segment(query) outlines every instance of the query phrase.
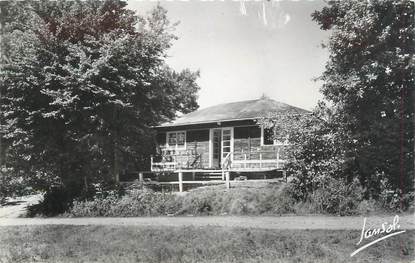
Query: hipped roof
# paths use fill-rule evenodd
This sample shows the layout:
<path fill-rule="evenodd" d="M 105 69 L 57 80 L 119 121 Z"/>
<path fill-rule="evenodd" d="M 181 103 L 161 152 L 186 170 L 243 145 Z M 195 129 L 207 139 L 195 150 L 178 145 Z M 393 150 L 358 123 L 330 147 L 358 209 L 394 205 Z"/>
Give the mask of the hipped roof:
<path fill-rule="evenodd" d="M 169 127 L 186 125 L 212 123 L 230 121 L 256 119 L 267 116 L 271 114 L 281 115 L 286 114 L 303 114 L 309 111 L 267 98 L 260 98 L 262 99 L 251 100 L 221 104 L 209 107 L 192 112 L 181 116 L 175 120 L 169 123 L 165 123 L 157 127 Z"/>

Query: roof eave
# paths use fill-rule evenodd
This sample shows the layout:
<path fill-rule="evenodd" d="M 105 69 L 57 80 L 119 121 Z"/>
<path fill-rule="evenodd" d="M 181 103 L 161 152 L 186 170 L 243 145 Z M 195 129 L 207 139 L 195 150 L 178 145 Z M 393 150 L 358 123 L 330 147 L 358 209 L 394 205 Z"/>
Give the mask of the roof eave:
<path fill-rule="evenodd" d="M 225 122 L 236 121 L 251 120 L 255 120 L 260 118 L 262 117 L 256 117 L 252 118 L 237 118 L 233 119 L 215 120 L 211 120 L 196 122 L 192 122 L 175 124 L 171 124 L 154 126 L 151 128 L 164 128 L 181 126 L 194 125 L 203 124 L 216 123 L 221 122 L 219 123 Z"/>

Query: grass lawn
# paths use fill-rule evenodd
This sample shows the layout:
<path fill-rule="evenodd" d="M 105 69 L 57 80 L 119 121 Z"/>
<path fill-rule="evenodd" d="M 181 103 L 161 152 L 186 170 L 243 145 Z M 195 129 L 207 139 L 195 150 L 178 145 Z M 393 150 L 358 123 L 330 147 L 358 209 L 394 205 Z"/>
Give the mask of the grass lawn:
<path fill-rule="evenodd" d="M 0 227 L 0 262 L 411 262 L 414 258 L 414 244 L 415 230 L 383 240 L 350 258 L 350 254 L 356 249 L 355 244 L 360 236 L 359 231 L 341 230 L 278 230 L 208 227 L 148 227 L 126 226 L 48 226 L 32 226 Z"/>

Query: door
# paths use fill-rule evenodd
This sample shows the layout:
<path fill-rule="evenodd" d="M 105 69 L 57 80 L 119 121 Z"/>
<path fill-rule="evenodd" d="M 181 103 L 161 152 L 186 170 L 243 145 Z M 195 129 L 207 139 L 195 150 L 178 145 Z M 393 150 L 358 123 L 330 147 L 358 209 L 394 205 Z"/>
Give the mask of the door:
<path fill-rule="evenodd" d="M 233 129 L 231 128 L 222 128 L 222 135 L 221 148 L 222 152 L 221 159 L 221 165 L 224 159 L 231 153 L 233 149 L 232 145 Z M 230 157 L 232 161 L 232 156 L 230 156 Z"/>
<path fill-rule="evenodd" d="M 221 160 L 221 129 L 214 129 L 212 132 L 212 168 L 220 168 Z"/>

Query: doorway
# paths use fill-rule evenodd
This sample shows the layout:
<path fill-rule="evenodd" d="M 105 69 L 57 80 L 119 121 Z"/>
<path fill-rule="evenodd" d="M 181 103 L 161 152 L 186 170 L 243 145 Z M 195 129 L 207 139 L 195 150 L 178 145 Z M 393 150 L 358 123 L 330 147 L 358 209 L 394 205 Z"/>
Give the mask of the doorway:
<path fill-rule="evenodd" d="M 222 161 L 226 158 L 229 153 L 233 151 L 233 128 L 216 128 L 211 130 L 211 168 L 220 169 L 222 165 Z"/>
<path fill-rule="evenodd" d="M 221 140 L 222 136 L 221 129 L 213 129 L 212 132 L 212 151 L 211 153 L 212 163 L 211 167 L 214 168 L 221 168 Z"/>

